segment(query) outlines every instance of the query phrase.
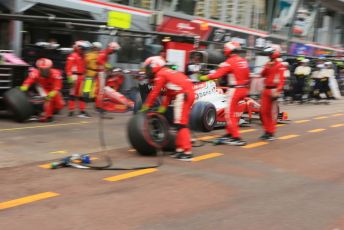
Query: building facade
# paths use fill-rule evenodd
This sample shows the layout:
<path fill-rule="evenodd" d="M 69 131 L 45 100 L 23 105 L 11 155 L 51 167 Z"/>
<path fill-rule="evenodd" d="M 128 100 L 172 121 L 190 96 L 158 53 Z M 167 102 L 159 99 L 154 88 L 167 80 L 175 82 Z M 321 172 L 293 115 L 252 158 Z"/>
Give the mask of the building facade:
<path fill-rule="evenodd" d="M 176 12 L 182 14 L 211 19 L 230 24 L 254 29 L 265 30 L 271 33 L 288 38 L 293 37 L 307 41 L 315 42 L 336 47 L 343 47 L 344 41 L 344 1 L 340 0 L 238 0 L 140 0 L 110 0 L 114 2 L 152 10 L 162 10 L 168 13 Z"/>

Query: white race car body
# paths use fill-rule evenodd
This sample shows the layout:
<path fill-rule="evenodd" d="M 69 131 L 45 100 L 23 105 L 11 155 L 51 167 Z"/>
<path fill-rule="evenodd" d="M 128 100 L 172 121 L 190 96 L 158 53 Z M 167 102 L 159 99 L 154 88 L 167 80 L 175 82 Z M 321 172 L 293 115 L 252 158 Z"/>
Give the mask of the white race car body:
<path fill-rule="evenodd" d="M 210 102 L 214 105 L 217 110 L 220 110 L 225 108 L 227 104 L 226 94 L 224 93 L 223 89 L 219 88 L 217 88 L 216 83 L 213 81 L 206 81 L 208 82 L 196 83 L 194 86 L 195 93 L 196 95 L 195 102 L 202 101 Z"/>

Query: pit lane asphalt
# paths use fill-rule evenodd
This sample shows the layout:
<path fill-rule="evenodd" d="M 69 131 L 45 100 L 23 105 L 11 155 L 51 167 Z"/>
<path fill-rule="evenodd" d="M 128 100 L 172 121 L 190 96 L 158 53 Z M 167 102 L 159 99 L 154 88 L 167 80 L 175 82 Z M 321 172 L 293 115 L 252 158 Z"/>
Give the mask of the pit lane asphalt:
<path fill-rule="evenodd" d="M 120 171 L 86 171 L 70 169 L 49 170 L 38 167 L 46 160 L 62 157 L 66 155 L 62 153 L 48 153 L 53 151 L 82 152 L 92 152 L 98 150 L 96 119 L 68 119 L 61 115 L 57 120 L 66 125 L 40 128 L 5 130 L 16 128 L 29 127 L 43 124 L 17 124 L 6 121 L 1 122 L 1 146 L 0 155 L 3 167 L 0 171 L 0 229 L 35 229 L 39 228 L 56 229 L 198 229 L 344 229 L 344 181 L 343 177 L 344 149 L 344 120 L 344 101 L 337 101 L 330 105 L 298 105 L 282 106 L 282 110 L 288 111 L 293 122 L 278 129 L 278 137 L 287 138 L 253 148 L 208 145 L 194 150 L 196 156 L 201 156 L 211 153 L 220 153 L 215 157 L 196 162 L 180 162 L 166 157 L 164 166 L 155 171 L 135 177 L 113 182 L 103 179 L 127 173 Z M 116 115 L 116 119 L 105 122 L 114 129 L 109 129 L 109 141 L 117 148 L 110 153 L 119 165 L 154 163 L 155 158 L 144 158 L 131 151 L 125 141 L 124 127 L 128 116 L 124 114 Z M 23 205 L 10 208 L 8 201 L 45 192 L 55 192 L 55 196 L 33 202 L 33 198 Z M 256 139 L 261 133 L 261 127 L 255 124 L 242 130 L 252 130 L 241 135 L 250 143 L 260 142 Z M 223 134 L 219 131 L 204 135 Z M 77 124 L 84 121 L 89 123 Z M 93 154 L 97 157 L 102 154 Z"/>

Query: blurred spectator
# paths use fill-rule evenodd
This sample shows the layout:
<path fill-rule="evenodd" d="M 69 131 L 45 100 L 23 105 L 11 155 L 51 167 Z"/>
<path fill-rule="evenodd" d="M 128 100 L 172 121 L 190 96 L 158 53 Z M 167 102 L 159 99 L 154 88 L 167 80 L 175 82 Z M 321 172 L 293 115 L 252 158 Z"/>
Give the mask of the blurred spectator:
<path fill-rule="evenodd" d="M 295 80 L 296 80 L 294 88 L 294 100 L 303 103 L 303 100 L 305 85 L 311 73 L 311 69 L 309 66 L 309 60 L 307 59 L 302 59 L 299 64 L 296 68 L 294 72 Z"/>
<path fill-rule="evenodd" d="M 328 84 L 327 70 L 324 70 L 325 66 L 324 64 L 317 64 L 315 71 L 314 70 L 311 77 L 313 78 L 315 82 L 312 94 L 313 98 L 317 100 L 318 101 L 322 99 L 321 95 L 324 94 L 325 94 L 327 99 L 330 97 L 329 92 L 330 94 L 330 90 Z"/>
<path fill-rule="evenodd" d="M 288 100 L 292 99 L 293 92 L 292 91 L 291 74 L 289 69 L 290 67 L 288 62 L 282 62 L 282 63 L 286 68 L 284 75 L 285 77 L 285 82 L 283 90 L 283 100 L 286 101 L 290 101 Z"/>
<path fill-rule="evenodd" d="M 326 62 L 324 63 L 325 67 L 324 72 L 328 78 L 328 86 L 330 90 L 331 93 L 331 97 L 334 99 L 340 99 L 341 97 L 341 96 L 337 80 L 336 79 L 335 73 L 334 66 L 332 62 Z"/>

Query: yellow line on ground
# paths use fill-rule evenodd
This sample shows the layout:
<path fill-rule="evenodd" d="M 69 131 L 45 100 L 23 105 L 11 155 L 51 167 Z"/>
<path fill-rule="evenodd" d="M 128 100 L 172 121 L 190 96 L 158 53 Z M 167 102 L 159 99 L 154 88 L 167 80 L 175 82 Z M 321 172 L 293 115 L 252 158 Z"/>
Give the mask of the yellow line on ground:
<path fill-rule="evenodd" d="M 255 129 L 247 129 L 245 130 L 240 130 L 240 133 L 244 133 L 253 132 L 257 130 Z"/>
<path fill-rule="evenodd" d="M 54 151 L 48 153 L 55 154 L 65 154 L 69 153 L 65 150 L 60 150 L 58 151 Z"/>
<path fill-rule="evenodd" d="M 332 128 L 335 128 L 344 126 L 344 124 L 334 124 L 336 125 L 331 125 Z"/>
<path fill-rule="evenodd" d="M 78 125 L 87 124 L 91 122 L 83 121 L 82 122 L 68 123 L 58 124 L 46 125 L 34 126 L 22 127 L 14 128 L 0 129 L 0 132 L 4 131 L 8 131 L 23 130 L 28 129 L 43 128 L 56 127 L 63 126 L 74 125 Z"/>
<path fill-rule="evenodd" d="M 343 113 L 339 113 L 337 114 L 331 115 L 335 117 L 340 116 L 344 116 L 344 114 Z"/>
<path fill-rule="evenodd" d="M 220 153 L 208 153 L 210 154 L 201 155 L 203 156 L 194 157 L 192 160 L 192 162 L 196 162 L 204 160 L 213 158 L 218 157 L 224 155 Z"/>
<path fill-rule="evenodd" d="M 131 172 L 114 176 L 105 178 L 103 180 L 109 181 L 112 182 L 128 179 L 130 178 L 139 176 L 151 173 L 158 171 L 158 169 L 156 168 L 150 168 L 146 169 L 138 170 Z"/>
<path fill-rule="evenodd" d="M 311 121 L 309 120 L 297 120 L 299 121 L 297 121 L 293 122 L 298 124 L 301 123 L 305 123 Z"/>
<path fill-rule="evenodd" d="M 262 142 L 258 142 L 246 145 L 247 146 L 242 146 L 242 148 L 246 148 L 246 149 L 258 147 L 268 144 L 268 142 L 260 141 Z"/>
<path fill-rule="evenodd" d="M 51 167 L 51 163 L 46 163 L 48 164 L 43 164 L 38 166 L 38 167 L 46 169 L 50 169 Z"/>
<path fill-rule="evenodd" d="M 319 117 L 315 117 L 314 119 L 318 120 L 321 119 L 325 119 L 329 117 L 326 116 L 321 116 Z"/>
<path fill-rule="evenodd" d="M 52 192 L 43 192 L 45 193 L 41 193 L 29 196 L 24 197 L 17 199 L 4 202 L 0 203 L 0 210 L 11 208 L 13 207 L 22 205 L 45 199 L 53 197 L 59 196 L 60 194 Z"/>
<path fill-rule="evenodd" d="M 300 136 L 301 135 L 291 134 L 293 135 L 288 135 L 280 137 L 278 137 L 278 139 L 283 140 L 285 140 L 293 138 Z"/>
<path fill-rule="evenodd" d="M 134 149 L 130 149 L 127 151 L 132 152 L 136 152 L 136 150 Z"/>
<path fill-rule="evenodd" d="M 309 130 L 308 132 L 312 133 L 321 132 L 327 129 L 324 129 L 320 128 L 322 129 L 317 129 Z"/>
<path fill-rule="evenodd" d="M 286 125 L 287 124 L 278 124 L 275 126 L 280 127 L 282 127 Z"/>
<path fill-rule="evenodd" d="M 217 138 L 221 136 L 222 135 L 206 135 L 208 136 L 203 136 L 196 139 L 198 140 L 207 140 Z"/>

